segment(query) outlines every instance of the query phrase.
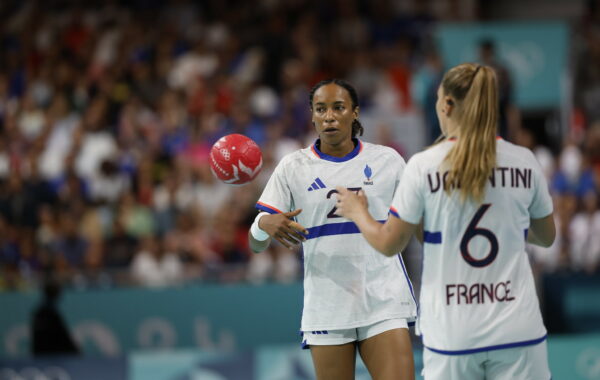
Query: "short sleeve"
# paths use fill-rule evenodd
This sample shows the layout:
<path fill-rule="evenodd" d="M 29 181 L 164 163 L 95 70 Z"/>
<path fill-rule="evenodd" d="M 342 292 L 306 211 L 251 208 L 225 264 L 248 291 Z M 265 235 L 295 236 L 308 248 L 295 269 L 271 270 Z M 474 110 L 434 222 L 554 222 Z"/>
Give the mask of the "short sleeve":
<path fill-rule="evenodd" d="M 549 192 L 549 188 L 545 177 L 541 168 L 534 156 L 535 164 L 532 169 L 532 174 L 533 178 L 532 183 L 534 195 L 533 196 L 532 201 L 529 207 L 529 213 L 531 218 L 536 219 L 542 218 L 550 215 L 553 211 L 553 203 Z"/>
<path fill-rule="evenodd" d="M 395 191 L 397 191 L 399 185 L 402 177 L 406 168 L 406 162 L 403 157 L 399 155 L 398 158 L 399 163 L 398 164 L 399 168 L 397 172 L 397 176 L 395 186 Z"/>
<path fill-rule="evenodd" d="M 417 162 L 412 158 L 405 167 L 402 174 L 399 185 L 395 192 L 390 211 L 391 214 L 411 224 L 418 224 L 422 218 L 424 210 L 424 202 L 422 184 L 423 183 Z"/>
<path fill-rule="evenodd" d="M 273 214 L 286 212 L 291 209 L 291 194 L 286 175 L 285 160 L 282 160 L 275 169 L 264 189 L 255 207 L 260 210 Z"/>

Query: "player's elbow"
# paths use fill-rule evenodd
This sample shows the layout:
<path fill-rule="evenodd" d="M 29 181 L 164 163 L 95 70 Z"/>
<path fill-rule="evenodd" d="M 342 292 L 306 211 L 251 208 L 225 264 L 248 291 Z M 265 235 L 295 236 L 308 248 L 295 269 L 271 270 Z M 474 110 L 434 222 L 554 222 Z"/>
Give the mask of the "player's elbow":
<path fill-rule="evenodd" d="M 551 230 L 553 231 L 549 232 L 544 236 L 539 239 L 540 243 L 539 245 L 545 248 L 547 248 L 553 245 L 556 237 L 556 230 Z"/>
<path fill-rule="evenodd" d="M 535 238 L 535 244 L 544 247 L 550 247 L 554 243 L 556 236 L 556 229 L 554 221 L 553 214 L 551 214 L 543 218 L 537 219 L 531 219 L 531 233 L 533 233 Z"/>
<path fill-rule="evenodd" d="M 378 234 L 376 244 L 374 247 L 383 254 L 389 257 L 393 256 L 401 252 L 406 246 L 412 234 L 412 229 L 395 228 L 386 223 L 382 227 Z"/>
<path fill-rule="evenodd" d="M 385 241 L 379 241 L 378 244 L 372 246 L 377 250 L 377 251 L 386 256 L 390 257 L 396 254 L 397 252 L 394 248 L 394 247 L 389 244 Z"/>
<path fill-rule="evenodd" d="M 381 251 L 385 256 L 390 257 L 395 255 L 399 252 L 391 248 L 388 248 L 383 251 Z"/>
<path fill-rule="evenodd" d="M 402 237 L 396 238 L 391 237 L 387 239 L 382 239 L 381 245 L 378 250 L 385 255 L 389 257 L 396 255 L 402 251 L 406 247 L 404 241 L 407 240 L 404 236 L 400 236 Z"/>

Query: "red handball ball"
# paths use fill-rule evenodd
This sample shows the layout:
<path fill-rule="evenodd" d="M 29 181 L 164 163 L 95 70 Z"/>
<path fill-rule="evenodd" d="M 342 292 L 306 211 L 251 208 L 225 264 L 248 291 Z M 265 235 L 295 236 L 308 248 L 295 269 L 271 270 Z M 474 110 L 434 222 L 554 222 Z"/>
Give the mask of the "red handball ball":
<path fill-rule="evenodd" d="M 210 153 L 210 166 L 213 173 L 217 178 L 225 183 L 235 185 L 243 185 L 253 180 L 261 170 L 263 162 L 262 157 L 262 153 L 258 145 L 252 139 L 240 134 L 230 134 L 219 139 L 212 147 Z"/>

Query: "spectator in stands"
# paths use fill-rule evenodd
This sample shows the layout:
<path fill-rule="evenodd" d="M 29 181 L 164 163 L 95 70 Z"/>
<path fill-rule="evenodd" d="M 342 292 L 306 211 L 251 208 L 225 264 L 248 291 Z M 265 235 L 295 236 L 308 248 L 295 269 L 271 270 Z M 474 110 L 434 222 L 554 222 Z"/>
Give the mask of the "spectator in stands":
<path fill-rule="evenodd" d="M 140 239 L 152 234 L 163 245 L 186 261 L 186 273 L 199 275 L 207 263 L 216 264 L 227 240 L 214 225 L 218 212 L 232 199 L 233 189 L 212 177 L 207 160 L 211 144 L 225 133 L 238 132 L 251 135 L 263 145 L 264 170 L 251 186 L 262 187 L 280 158 L 315 139 L 305 104 L 309 89 L 323 77 L 342 76 L 354 82 L 362 96 L 360 107 L 363 115 L 373 114 L 377 104 L 397 116 L 418 102 L 425 110 L 433 109 L 442 62 L 431 50 L 429 35 L 436 20 L 476 15 L 474 9 L 450 2 L 450 10 L 422 2 L 411 3 L 344 1 L 316 6 L 314 1 L 268 2 L 258 18 L 252 2 L 238 2 L 234 13 L 218 2 L 158 2 L 144 12 L 162 12 L 163 18 L 130 17 L 143 8 L 143 2 L 120 2 L 98 9 L 91 3 L 61 5 L 24 0 L 1 9 L 8 23 L 0 32 L 0 215 L 5 221 L 7 234 L 0 237 L 4 284 L 10 288 L 27 286 L 26 271 L 18 270 L 20 260 L 52 266 L 66 274 L 78 275 L 101 263 L 108 268 L 117 268 L 136 254 L 128 239 L 109 234 L 115 218 Z M 598 11 L 590 7 L 582 24 L 581 51 L 577 52 L 574 104 L 585 117 L 585 139 L 573 142 L 586 166 L 576 178 L 585 185 L 572 190 L 561 168 L 554 184 L 556 202 L 564 205 L 562 259 L 571 247 L 568 231 L 578 199 L 593 182 L 597 192 L 600 181 L 600 135 L 594 102 L 598 94 Z M 301 263 L 296 256 L 273 251 L 273 263 L 262 277 L 290 280 Z M 497 68 L 502 81 L 508 74 L 492 44 L 481 47 L 481 58 Z M 512 107 L 503 105 L 502 134 L 511 133 Z M 514 98 L 509 79 L 505 80 L 502 101 L 509 106 Z M 555 173 L 548 150 L 539 151 L 548 175 Z M 66 233 L 63 213 L 67 212 L 78 222 Z M 427 144 L 437 137 L 438 128 L 429 126 Z M 248 221 L 241 220 L 229 229 L 236 231 L 248 227 Z M 425 124 L 438 123 L 434 113 L 425 113 Z M 107 257 L 112 243 L 119 247 L 116 257 Z M 58 246 L 68 247 L 70 260 L 57 250 Z M 373 120 L 374 126 L 389 122 L 391 133 L 395 125 L 387 120 Z M 227 262 L 244 255 L 224 254 Z M 39 277 L 39 266 L 26 264 Z M 421 81 L 424 87 L 416 91 L 415 81 Z M 32 247 L 28 237 L 35 236 Z M 238 204 L 245 209 L 252 205 Z"/>
<path fill-rule="evenodd" d="M 600 210 L 598 206 L 598 195 L 595 189 L 590 189 L 582 196 L 582 207 L 581 211 L 575 214 L 569 227 L 571 264 L 573 270 L 590 274 L 597 273 L 600 266 Z"/>
<path fill-rule="evenodd" d="M 62 210 L 59 215 L 60 231 L 55 240 L 51 244 L 49 248 L 53 254 L 55 267 L 53 267 L 63 275 L 71 275 L 84 271 L 90 247 L 90 242 L 83 237 L 79 230 L 79 213 L 75 210 Z"/>
<path fill-rule="evenodd" d="M 149 236 L 155 233 L 156 228 L 154 219 L 151 211 L 149 207 L 142 204 L 138 201 L 134 194 L 130 191 L 125 193 L 121 196 L 119 201 L 117 218 L 120 218 L 127 233 L 137 238 L 141 238 Z"/>
<path fill-rule="evenodd" d="M 75 355 L 79 354 L 79 349 L 72 337 L 58 307 L 61 291 L 61 287 L 55 278 L 50 277 L 45 280 L 43 287 L 43 299 L 40 305 L 35 311 L 32 320 L 32 352 L 34 356 L 57 355 Z"/>
<path fill-rule="evenodd" d="M 218 255 L 211 249 L 210 242 L 211 236 L 198 214 L 198 210 L 183 211 L 178 215 L 175 228 L 168 233 L 165 239 L 172 241 L 170 245 L 180 256 L 183 261 L 203 267 L 209 266 L 220 261 Z"/>
<path fill-rule="evenodd" d="M 439 122 L 437 117 L 435 105 L 437 101 L 437 91 L 444 73 L 444 68 L 442 60 L 440 56 L 437 52 L 431 51 L 425 54 L 424 63 L 415 73 L 411 86 L 414 100 L 421 108 L 426 129 L 426 145 L 432 144 L 440 135 L 440 131 Z"/>
<path fill-rule="evenodd" d="M 143 286 L 156 287 L 172 286 L 181 283 L 183 276 L 183 265 L 177 254 L 170 251 L 165 251 L 155 237 L 151 236 L 147 236 L 141 240 L 138 251 L 133 260 L 131 267 L 131 272 L 136 283 Z"/>
<path fill-rule="evenodd" d="M 600 29 L 597 24 L 590 23 L 587 28 L 584 29 L 582 37 L 583 46 L 576 60 L 575 77 L 574 86 L 575 84 L 574 100 L 575 106 L 582 111 L 587 125 L 591 125 L 600 120 L 600 109 L 597 104 L 600 104 Z"/>
<path fill-rule="evenodd" d="M 138 239 L 131 234 L 127 232 L 121 219 L 117 217 L 113 219 L 113 224 L 108 238 L 107 238 L 103 256 L 105 268 L 110 269 L 123 270 L 128 268 L 131 264 L 136 249 L 138 245 Z"/>
<path fill-rule="evenodd" d="M 496 44 L 493 40 L 489 39 L 480 40 L 479 47 L 479 59 L 481 63 L 492 67 L 496 72 L 498 80 L 499 102 L 499 135 L 505 139 L 512 142 L 517 138 L 517 133 L 520 127 L 520 113 L 514 102 L 513 86 L 511 73 L 506 66 L 502 63 L 497 55 Z"/>

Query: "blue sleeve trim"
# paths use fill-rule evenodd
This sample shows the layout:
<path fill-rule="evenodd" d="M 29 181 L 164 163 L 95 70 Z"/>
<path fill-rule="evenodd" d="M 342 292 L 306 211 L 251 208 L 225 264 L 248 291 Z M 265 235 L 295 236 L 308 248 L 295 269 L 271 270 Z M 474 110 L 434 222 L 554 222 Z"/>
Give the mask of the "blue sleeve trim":
<path fill-rule="evenodd" d="M 390 214 L 396 217 L 396 218 L 400 218 L 399 214 L 391 208 L 389 210 L 389 214 Z"/>
<path fill-rule="evenodd" d="M 538 344 L 546 340 L 547 336 L 546 334 L 540 338 L 530 340 L 497 345 L 471 349 L 455 351 L 441 350 L 426 346 L 424 347 L 429 350 L 436 353 L 446 355 L 461 355 L 477 353 L 481 352 L 512 348 L 533 345 Z"/>
<path fill-rule="evenodd" d="M 441 244 L 442 242 L 442 232 L 440 231 L 432 232 L 428 231 L 424 231 L 423 234 L 423 239 L 424 243 L 437 244 Z"/>
<path fill-rule="evenodd" d="M 256 204 L 255 207 L 257 209 L 266 212 L 270 214 L 277 214 L 280 213 L 275 210 L 265 206 L 264 205 Z"/>

